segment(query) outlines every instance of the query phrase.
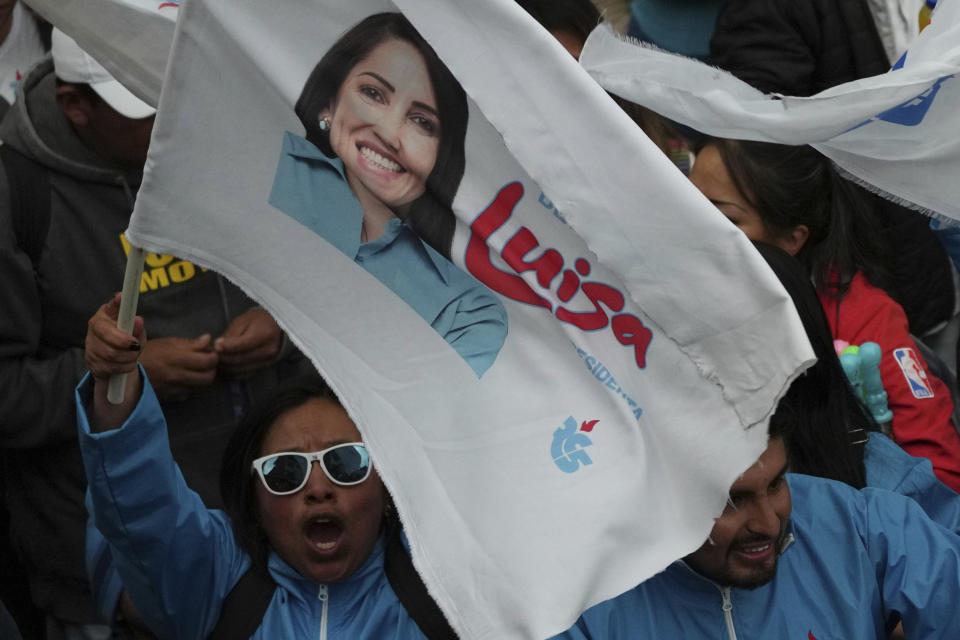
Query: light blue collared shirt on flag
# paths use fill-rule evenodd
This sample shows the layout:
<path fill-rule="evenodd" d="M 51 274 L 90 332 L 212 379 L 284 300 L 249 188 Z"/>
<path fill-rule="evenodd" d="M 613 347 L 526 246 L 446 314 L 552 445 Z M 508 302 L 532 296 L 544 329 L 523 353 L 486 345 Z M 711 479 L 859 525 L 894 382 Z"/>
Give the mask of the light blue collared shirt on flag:
<path fill-rule="evenodd" d="M 493 364 L 507 334 L 507 316 L 502 304 L 492 292 L 425 243 L 398 217 L 389 221 L 382 236 L 370 242 L 360 242 L 364 211 L 347 183 L 342 160 L 329 158 L 312 143 L 290 132 L 286 132 L 269 203 L 324 238 L 360 265 L 400 297 L 437 331 L 466 361 L 479 377 Z"/>

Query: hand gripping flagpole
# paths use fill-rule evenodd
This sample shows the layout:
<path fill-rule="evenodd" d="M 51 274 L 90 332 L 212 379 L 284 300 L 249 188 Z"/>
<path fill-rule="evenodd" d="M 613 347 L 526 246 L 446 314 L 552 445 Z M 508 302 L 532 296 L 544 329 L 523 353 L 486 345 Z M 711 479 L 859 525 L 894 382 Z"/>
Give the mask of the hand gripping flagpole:
<path fill-rule="evenodd" d="M 120 307 L 118 315 L 117 327 L 126 333 L 132 332 L 135 319 L 145 255 L 144 249 L 131 245 L 125 270 Z M 107 399 L 110 404 L 117 405 L 123 403 L 127 373 L 111 376 L 109 380 Z"/>

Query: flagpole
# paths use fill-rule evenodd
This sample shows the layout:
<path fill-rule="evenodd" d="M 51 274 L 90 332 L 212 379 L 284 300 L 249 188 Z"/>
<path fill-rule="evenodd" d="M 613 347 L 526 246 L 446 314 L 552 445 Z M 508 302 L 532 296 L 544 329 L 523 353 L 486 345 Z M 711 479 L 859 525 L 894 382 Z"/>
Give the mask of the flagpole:
<path fill-rule="evenodd" d="M 118 315 L 117 327 L 126 333 L 132 332 L 135 319 L 145 255 L 144 249 L 131 245 L 125 270 L 120 307 Z M 123 402 L 127 373 L 111 376 L 109 380 L 107 397 L 109 403 L 117 405 Z"/>

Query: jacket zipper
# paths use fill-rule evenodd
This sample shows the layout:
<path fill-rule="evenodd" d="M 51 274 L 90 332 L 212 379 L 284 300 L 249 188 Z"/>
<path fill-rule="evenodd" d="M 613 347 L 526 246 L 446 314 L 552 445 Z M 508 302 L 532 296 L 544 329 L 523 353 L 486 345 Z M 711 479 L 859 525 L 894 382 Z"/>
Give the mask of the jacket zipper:
<path fill-rule="evenodd" d="M 321 617 L 319 640 L 326 640 L 327 636 L 328 601 L 329 597 L 328 585 L 319 585 L 318 598 L 322 602 Z"/>
<path fill-rule="evenodd" d="M 724 614 L 729 640 L 737 640 L 735 627 L 733 622 L 732 611 L 733 607 L 730 587 L 721 586 L 710 580 L 701 576 L 681 559 L 680 563 L 689 571 L 694 575 L 713 584 L 719 589 L 722 599 L 722 609 Z M 780 555 L 796 540 L 792 532 L 788 532 L 779 551 Z"/>
<path fill-rule="evenodd" d="M 731 591 L 730 587 L 720 587 L 720 590 L 723 602 L 722 607 L 724 613 L 729 640 L 737 640 L 737 638 L 732 616 L 732 610 L 733 606 L 731 596 Z"/>

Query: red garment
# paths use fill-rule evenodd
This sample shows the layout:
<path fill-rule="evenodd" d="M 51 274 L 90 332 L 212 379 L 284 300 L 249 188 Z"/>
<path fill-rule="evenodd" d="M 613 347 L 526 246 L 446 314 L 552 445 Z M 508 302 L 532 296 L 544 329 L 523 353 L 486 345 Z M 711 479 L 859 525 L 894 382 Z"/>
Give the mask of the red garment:
<path fill-rule="evenodd" d="M 854 277 L 846 294 L 839 300 L 818 293 L 827 316 L 834 338 L 856 345 L 869 341 L 877 342 L 882 351 L 880 370 L 884 388 L 888 396 L 888 406 L 893 413 L 892 428 L 893 439 L 912 455 L 930 459 L 937 478 L 960 493 L 960 437 L 951 420 L 953 405 L 949 390 L 942 381 L 928 373 L 928 368 L 909 333 L 907 318 L 901 306 L 880 289 L 871 285 L 859 271 Z"/>

